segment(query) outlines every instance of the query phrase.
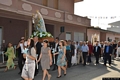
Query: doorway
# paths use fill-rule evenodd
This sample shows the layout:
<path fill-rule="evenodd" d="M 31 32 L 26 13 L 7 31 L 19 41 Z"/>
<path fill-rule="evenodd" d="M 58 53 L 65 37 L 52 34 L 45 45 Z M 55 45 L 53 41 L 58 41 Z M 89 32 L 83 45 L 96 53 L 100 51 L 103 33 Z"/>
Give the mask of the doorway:
<path fill-rule="evenodd" d="M 0 27 L 0 50 L 1 52 L 2 42 L 2 27 Z"/>
<path fill-rule="evenodd" d="M 74 41 L 84 41 L 84 33 L 76 32 L 74 32 Z"/>
<path fill-rule="evenodd" d="M 50 24 L 45 24 L 46 28 L 46 31 L 49 32 L 54 36 L 54 25 Z"/>
<path fill-rule="evenodd" d="M 66 32 L 66 40 L 71 40 L 71 33 L 70 32 Z"/>

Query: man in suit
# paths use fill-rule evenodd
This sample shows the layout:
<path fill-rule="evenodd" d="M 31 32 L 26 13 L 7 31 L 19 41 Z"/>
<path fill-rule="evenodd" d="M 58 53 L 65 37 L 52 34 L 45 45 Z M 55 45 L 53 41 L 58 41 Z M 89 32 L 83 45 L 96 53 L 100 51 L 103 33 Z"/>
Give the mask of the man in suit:
<path fill-rule="evenodd" d="M 111 55 L 113 50 L 111 45 L 110 47 L 110 43 L 108 42 L 104 49 L 104 53 L 105 57 L 104 62 L 105 67 L 108 59 L 109 65 L 110 67 L 111 65 Z"/>
<path fill-rule="evenodd" d="M 58 46 L 59 48 L 59 38 L 57 36 L 54 43 L 53 41 L 53 47 L 52 47 L 55 51 L 56 54 L 59 50 Z M 57 69 L 57 62 L 58 54 L 54 56 L 53 54 L 54 58 L 55 56 L 55 61 L 53 67 L 53 71 Z"/>
<path fill-rule="evenodd" d="M 114 59 L 116 57 L 117 45 L 116 39 L 115 41 L 114 39 L 113 46 L 112 45 L 113 49 Z"/>
<path fill-rule="evenodd" d="M 99 58 L 101 53 L 101 49 L 99 45 L 98 46 L 98 41 L 94 47 L 93 52 L 96 59 L 96 64 L 95 65 L 99 64 Z"/>
<path fill-rule="evenodd" d="M 70 58 L 70 63 L 67 65 L 70 65 L 71 68 L 72 62 L 71 64 L 72 58 L 72 57 L 75 53 L 74 54 L 75 49 L 74 42 L 72 41 L 70 41 L 70 46 L 71 50 L 70 55 L 71 53 Z"/>
<path fill-rule="evenodd" d="M 36 50 L 37 59 L 39 59 L 40 53 L 41 53 L 41 49 L 42 45 L 41 44 L 38 40 L 38 37 L 34 37 L 33 39 L 35 44 Z M 35 76 L 39 73 L 39 69 L 37 69 L 37 65 L 35 71 Z M 38 65 L 40 64 L 39 62 Z"/>
<path fill-rule="evenodd" d="M 20 71 L 18 74 L 21 74 L 22 72 L 23 64 L 24 60 L 23 56 L 24 44 L 24 40 L 25 42 L 24 37 L 21 37 L 21 41 L 20 39 L 18 46 L 17 44 L 18 57 L 18 64 Z"/>

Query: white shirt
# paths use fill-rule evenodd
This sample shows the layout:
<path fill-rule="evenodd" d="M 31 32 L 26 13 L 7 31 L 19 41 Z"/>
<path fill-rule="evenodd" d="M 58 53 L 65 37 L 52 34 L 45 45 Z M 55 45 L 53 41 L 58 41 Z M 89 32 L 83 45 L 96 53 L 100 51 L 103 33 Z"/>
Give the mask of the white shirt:
<path fill-rule="evenodd" d="M 20 43 L 21 53 L 25 52 L 24 51 L 24 47 L 23 43 Z"/>
<path fill-rule="evenodd" d="M 88 52 L 89 50 L 89 49 L 87 45 L 83 45 L 82 48 L 82 52 Z"/>
<path fill-rule="evenodd" d="M 36 47 L 36 44 L 39 42 L 36 42 L 35 45 Z"/>
<path fill-rule="evenodd" d="M 98 43 L 98 46 L 101 47 L 101 45 L 102 44 Z"/>
<path fill-rule="evenodd" d="M 75 47 L 76 50 L 78 47 L 78 45 L 77 44 L 74 45 Z"/>
<path fill-rule="evenodd" d="M 94 46 L 96 47 L 96 51 L 97 53 L 98 46 Z"/>
<path fill-rule="evenodd" d="M 55 43 L 55 51 L 57 49 L 58 43 Z"/>
<path fill-rule="evenodd" d="M 25 41 L 24 44 L 24 46 L 27 46 L 27 41 Z"/>

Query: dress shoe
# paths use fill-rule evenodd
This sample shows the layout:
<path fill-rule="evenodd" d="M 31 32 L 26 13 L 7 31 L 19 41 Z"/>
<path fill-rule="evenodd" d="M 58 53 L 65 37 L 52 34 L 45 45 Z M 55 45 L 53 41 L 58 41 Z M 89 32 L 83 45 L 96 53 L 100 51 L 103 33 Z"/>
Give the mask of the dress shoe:
<path fill-rule="evenodd" d="M 53 71 L 57 70 L 55 69 L 55 68 L 51 70 Z"/>
<path fill-rule="evenodd" d="M 56 77 L 58 78 L 62 77 L 60 76 L 62 75 L 58 76 Z"/>
<path fill-rule="evenodd" d="M 66 74 L 63 75 L 66 76 Z"/>
<path fill-rule="evenodd" d="M 21 75 L 22 72 L 17 73 L 20 75 Z"/>

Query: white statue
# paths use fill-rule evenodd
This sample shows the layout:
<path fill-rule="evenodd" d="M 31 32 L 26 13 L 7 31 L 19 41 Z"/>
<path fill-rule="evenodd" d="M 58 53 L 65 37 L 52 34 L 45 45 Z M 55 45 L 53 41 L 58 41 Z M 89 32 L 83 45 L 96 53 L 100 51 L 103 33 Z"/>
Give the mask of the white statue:
<path fill-rule="evenodd" d="M 46 32 L 45 23 L 43 18 L 39 11 L 37 9 L 36 14 L 33 14 L 33 19 L 32 17 L 33 21 L 33 22 L 35 30 L 42 32 Z"/>

